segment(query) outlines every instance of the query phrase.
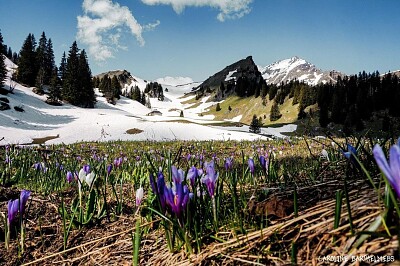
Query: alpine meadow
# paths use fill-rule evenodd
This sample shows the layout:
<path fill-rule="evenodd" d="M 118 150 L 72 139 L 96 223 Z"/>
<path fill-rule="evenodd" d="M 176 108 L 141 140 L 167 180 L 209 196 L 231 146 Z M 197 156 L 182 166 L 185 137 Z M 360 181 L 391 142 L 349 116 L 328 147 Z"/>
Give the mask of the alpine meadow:
<path fill-rule="evenodd" d="M 373 0 L 327 1 L 309 0 L 288 1 L 282 0 L 125 0 L 35 1 L 21 0 L 1 2 L 0 31 L 0 265 L 392 265 L 400 265 L 400 46 L 400 38 L 395 29 L 400 28 L 400 1 L 390 0 L 380 3 Z"/>

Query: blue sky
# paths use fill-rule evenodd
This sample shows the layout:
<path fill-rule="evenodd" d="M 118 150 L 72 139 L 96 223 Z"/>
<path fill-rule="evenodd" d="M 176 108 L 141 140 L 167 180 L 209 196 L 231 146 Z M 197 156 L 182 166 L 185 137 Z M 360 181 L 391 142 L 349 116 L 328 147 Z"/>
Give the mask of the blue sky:
<path fill-rule="evenodd" d="M 400 69 L 400 1 L 396 0 L 378 1 L 374 0 L 187 0 L 1 0 L 0 29 L 5 43 L 15 51 L 19 51 L 28 33 L 33 33 L 38 41 L 43 30 L 53 42 L 57 64 L 59 64 L 63 50 L 67 52 L 73 41 L 77 39 L 79 48 L 86 49 L 93 74 L 116 69 L 126 69 L 136 76 L 150 80 L 166 76 L 188 76 L 197 81 L 201 81 L 228 65 L 251 54 L 256 64 L 263 66 L 295 55 L 305 59 L 323 70 L 335 69 L 351 75 L 363 70 L 370 72 L 378 70 L 382 73 L 387 71 Z M 178 5 L 183 1 L 187 5 Z"/>

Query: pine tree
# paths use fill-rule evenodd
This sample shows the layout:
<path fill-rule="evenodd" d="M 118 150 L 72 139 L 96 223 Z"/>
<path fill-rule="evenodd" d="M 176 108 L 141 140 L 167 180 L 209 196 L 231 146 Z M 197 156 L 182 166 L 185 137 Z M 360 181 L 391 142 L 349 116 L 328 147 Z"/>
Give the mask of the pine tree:
<path fill-rule="evenodd" d="M 63 81 L 65 79 L 66 73 L 66 66 L 67 62 L 66 60 L 66 56 L 65 52 L 64 52 L 62 57 L 59 69 L 59 74 L 58 72 L 59 78 Z"/>
<path fill-rule="evenodd" d="M 96 99 L 92 81 L 92 76 L 90 68 L 88 62 L 86 53 L 84 49 L 80 53 L 78 61 L 79 62 L 78 66 L 79 74 L 78 79 L 78 83 L 80 86 L 79 90 L 80 90 L 79 96 L 80 96 L 79 100 L 80 104 L 80 106 L 87 108 L 94 108 L 94 103 L 95 105 Z"/>
<path fill-rule="evenodd" d="M 56 67 L 54 57 L 54 53 L 53 46 L 51 38 L 49 38 L 47 43 L 46 50 L 46 54 L 45 67 L 46 77 L 45 82 L 49 82 L 49 83 L 51 82 L 50 80 L 52 77 L 54 73 L 53 72 Z M 46 79 L 48 78 L 49 80 Z"/>
<path fill-rule="evenodd" d="M 60 86 L 61 82 L 58 76 L 58 69 L 55 67 L 53 70 L 50 82 L 50 86 L 49 91 L 48 98 L 46 102 L 53 105 L 59 105 L 59 101 L 61 100 L 61 93 Z"/>
<path fill-rule="evenodd" d="M 261 88 L 260 95 L 263 100 L 265 99 L 267 94 L 268 94 L 268 89 L 266 83 L 263 83 Z"/>
<path fill-rule="evenodd" d="M 4 82 L 6 78 L 7 72 L 5 64 L 5 60 L 4 55 L 0 53 L 0 90 L 3 89 Z M 3 38 L 1 32 L 0 33 L 0 47 L 4 46 L 3 45 Z"/>
<path fill-rule="evenodd" d="M 36 63 L 37 65 L 35 66 L 37 70 L 36 82 L 36 86 L 40 89 L 42 89 L 43 85 L 49 83 L 49 78 L 46 74 L 46 68 L 47 48 L 47 39 L 44 31 L 42 34 L 39 40 L 39 42 L 38 46 L 36 50 Z"/>
<path fill-rule="evenodd" d="M 35 50 L 36 46 L 36 42 L 33 34 L 29 34 L 25 40 L 20 52 L 18 63 L 18 71 L 17 78 L 19 82 L 26 84 L 29 86 L 34 86 L 37 73 L 36 53 Z"/>
<path fill-rule="evenodd" d="M 260 123 L 260 121 L 254 113 L 252 120 L 251 125 L 250 123 L 249 131 L 253 133 L 260 133 L 261 131 L 260 127 L 263 125 Z"/>
<path fill-rule="evenodd" d="M 12 59 L 12 55 L 13 55 L 11 47 L 9 47 L 7 53 L 6 57 L 7 56 L 11 61 Z"/>
<path fill-rule="evenodd" d="M 65 67 L 65 76 L 63 80 L 62 99 L 76 106 L 79 102 L 78 100 L 80 96 L 79 93 L 79 84 L 78 80 L 79 74 L 79 66 L 78 68 L 79 60 L 78 55 L 79 49 L 75 40 L 69 50 L 68 56 Z"/>
<path fill-rule="evenodd" d="M 147 101 L 146 97 L 146 93 L 144 91 L 141 95 L 141 97 L 139 101 L 142 105 L 146 105 L 146 101 Z M 140 89 L 139 91 L 139 96 L 140 94 Z"/>
<path fill-rule="evenodd" d="M 114 103 L 112 90 L 111 85 L 111 80 L 107 74 L 105 75 L 104 75 L 100 83 L 99 89 L 103 94 L 103 95 L 109 103 Z"/>
<path fill-rule="evenodd" d="M 142 99 L 141 94 L 139 87 L 136 84 L 133 90 L 132 96 L 132 100 L 139 101 L 137 102 L 142 102 L 141 97 Z M 144 93 L 143 94 L 144 96 Z"/>
<path fill-rule="evenodd" d="M 281 119 L 282 114 L 280 112 L 278 104 L 275 100 L 272 106 L 271 105 L 270 117 L 270 121 L 275 121 L 279 119 L 280 117 Z"/>
<path fill-rule="evenodd" d="M 116 76 L 113 76 L 113 77 L 111 81 L 111 87 L 113 98 L 120 99 L 120 96 L 122 92 L 122 89 L 120 84 Z"/>
<path fill-rule="evenodd" d="M 221 110 L 220 104 L 218 103 L 217 102 L 216 109 L 217 112 Z"/>

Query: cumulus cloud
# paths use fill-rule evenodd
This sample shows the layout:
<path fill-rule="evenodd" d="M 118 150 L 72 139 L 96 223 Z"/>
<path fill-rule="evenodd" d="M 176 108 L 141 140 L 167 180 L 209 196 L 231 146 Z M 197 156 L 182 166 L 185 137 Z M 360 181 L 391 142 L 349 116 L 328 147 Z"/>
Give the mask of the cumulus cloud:
<path fill-rule="evenodd" d="M 210 6 L 219 10 L 221 12 L 217 15 L 217 19 L 222 22 L 228 19 L 233 19 L 240 18 L 247 14 L 251 11 L 250 5 L 253 0 L 140 0 L 144 3 L 148 5 L 158 5 L 162 4 L 167 5 L 171 5 L 175 12 L 179 14 L 186 8 L 184 7 L 192 6 L 199 7 Z"/>
<path fill-rule="evenodd" d="M 117 49 L 126 49 L 126 47 L 119 45 L 119 40 L 121 36 L 121 27 L 128 27 L 132 35 L 134 35 L 141 46 L 145 43 L 141 33 L 146 30 L 150 30 L 157 26 L 159 22 L 152 24 L 143 26 L 139 24 L 128 7 L 119 5 L 118 3 L 113 3 L 112 0 L 84 0 L 82 6 L 84 13 L 84 15 L 77 17 L 78 25 L 77 39 L 88 46 L 88 53 L 97 61 L 104 61 L 113 56 L 113 52 Z"/>

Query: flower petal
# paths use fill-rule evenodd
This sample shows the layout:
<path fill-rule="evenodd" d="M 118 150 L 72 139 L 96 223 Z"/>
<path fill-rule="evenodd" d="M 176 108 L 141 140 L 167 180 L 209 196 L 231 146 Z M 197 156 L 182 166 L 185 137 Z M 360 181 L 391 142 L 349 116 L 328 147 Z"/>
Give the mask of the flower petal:
<path fill-rule="evenodd" d="M 388 178 L 392 186 L 396 192 L 399 198 L 400 198 L 400 147 L 396 145 L 395 145 L 390 148 L 390 166 L 392 175 L 391 176 L 391 180 Z"/>
<path fill-rule="evenodd" d="M 388 180 L 392 180 L 393 179 L 392 177 L 391 168 L 390 168 L 382 149 L 378 144 L 376 144 L 373 149 L 373 154 L 378 166 L 384 174 L 388 179 Z"/>

